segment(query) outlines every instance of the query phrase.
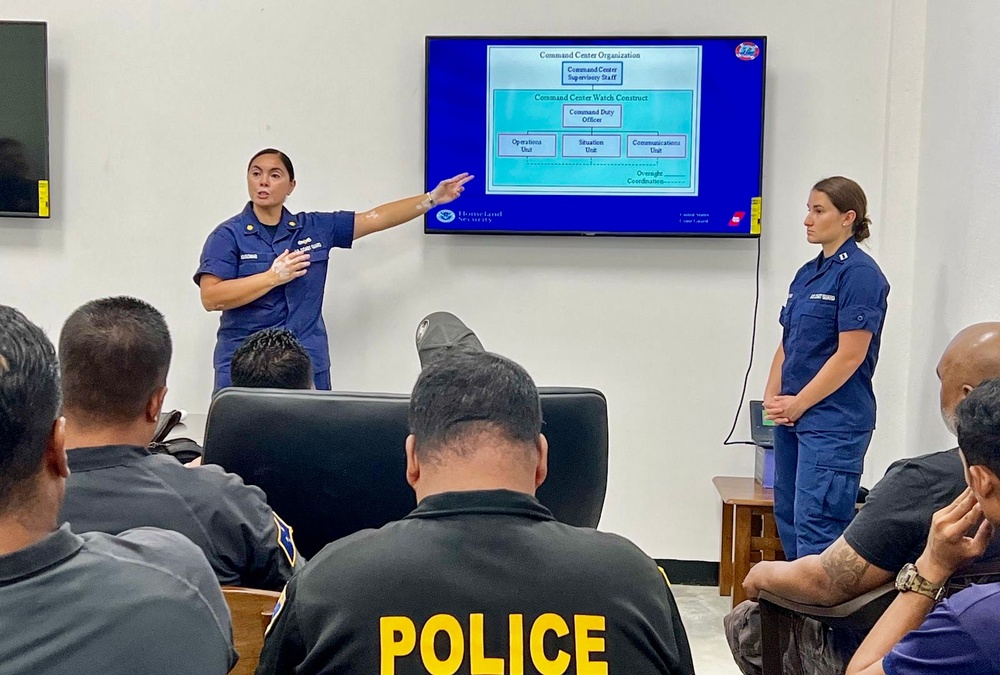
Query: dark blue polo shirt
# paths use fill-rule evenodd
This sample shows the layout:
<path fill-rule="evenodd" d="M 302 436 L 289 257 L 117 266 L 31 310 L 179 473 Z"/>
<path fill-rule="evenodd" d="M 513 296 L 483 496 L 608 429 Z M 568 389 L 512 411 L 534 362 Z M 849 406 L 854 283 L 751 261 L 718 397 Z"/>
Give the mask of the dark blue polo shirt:
<path fill-rule="evenodd" d="M 225 374 L 222 387 L 228 384 L 231 359 L 235 351 L 245 339 L 255 332 L 266 328 L 285 328 L 290 330 L 310 354 L 315 372 L 329 370 L 330 362 L 327 333 L 322 314 L 322 309 L 330 248 L 351 248 L 354 236 L 354 211 L 340 211 L 331 213 L 307 212 L 291 214 L 284 208 L 272 242 L 248 202 L 242 212 L 219 225 L 209 236 L 204 246 L 194 280 L 197 285 L 202 274 L 211 274 L 225 280 L 247 277 L 268 270 L 277 256 L 286 250 L 303 250 L 310 254 L 310 266 L 304 276 L 272 289 L 262 297 L 246 305 L 222 312 L 214 357 L 215 372 Z"/>
<path fill-rule="evenodd" d="M 972 585 L 936 605 L 919 629 L 907 633 L 883 659 L 883 670 L 889 675 L 903 675 L 931 673 L 1000 673 L 1000 640 L 995 639 L 1000 624 L 1000 583 Z"/>
<path fill-rule="evenodd" d="M 799 269 L 790 286 L 787 301 L 780 314 L 780 322 L 783 328 L 782 343 L 785 355 L 782 371 L 781 394 L 796 395 L 809 383 L 838 348 L 840 332 L 865 329 L 873 334 L 865 360 L 843 386 L 808 410 L 791 429 L 799 431 L 868 431 L 875 428 L 876 404 L 871 382 L 877 362 L 890 285 L 874 260 L 859 248 L 853 239 L 849 239 L 831 257 L 824 259 L 822 254 Z"/>

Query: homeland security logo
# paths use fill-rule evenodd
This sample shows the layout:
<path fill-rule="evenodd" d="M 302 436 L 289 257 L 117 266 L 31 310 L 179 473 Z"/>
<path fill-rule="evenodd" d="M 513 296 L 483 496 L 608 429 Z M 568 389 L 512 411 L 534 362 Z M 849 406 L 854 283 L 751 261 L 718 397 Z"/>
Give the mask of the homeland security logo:
<path fill-rule="evenodd" d="M 443 209 L 437 212 L 436 217 L 440 222 L 444 223 L 448 223 L 453 221 L 456 216 L 453 210 Z"/>

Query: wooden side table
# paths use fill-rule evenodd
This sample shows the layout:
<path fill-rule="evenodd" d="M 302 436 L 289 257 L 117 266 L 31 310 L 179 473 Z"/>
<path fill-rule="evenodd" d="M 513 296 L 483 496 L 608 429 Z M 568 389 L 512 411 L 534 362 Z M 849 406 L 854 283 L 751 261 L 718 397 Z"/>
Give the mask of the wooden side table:
<path fill-rule="evenodd" d="M 753 478 L 718 476 L 712 479 L 722 501 L 722 513 L 719 587 L 720 595 L 731 595 L 734 607 L 747 598 L 742 586 L 753 562 L 761 560 L 772 560 L 784 558 L 774 519 L 773 509 L 774 503 L 773 490 L 761 487 Z"/>

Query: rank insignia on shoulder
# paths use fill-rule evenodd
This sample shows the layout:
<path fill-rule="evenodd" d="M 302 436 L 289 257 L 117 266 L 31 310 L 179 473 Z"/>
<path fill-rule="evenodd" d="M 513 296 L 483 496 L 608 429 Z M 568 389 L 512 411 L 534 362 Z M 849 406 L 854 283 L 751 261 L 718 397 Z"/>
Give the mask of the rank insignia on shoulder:
<path fill-rule="evenodd" d="M 265 630 L 265 637 L 276 622 L 280 612 L 285 604 L 286 599 L 287 583 L 281 593 L 272 611 L 271 618 Z"/>
<path fill-rule="evenodd" d="M 296 565 L 298 557 L 297 550 L 294 543 L 292 527 L 285 523 L 275 512 L 273 515 L 277 532 L 277 542 L 279 547 L 283 551 L 292 567 Z"/>

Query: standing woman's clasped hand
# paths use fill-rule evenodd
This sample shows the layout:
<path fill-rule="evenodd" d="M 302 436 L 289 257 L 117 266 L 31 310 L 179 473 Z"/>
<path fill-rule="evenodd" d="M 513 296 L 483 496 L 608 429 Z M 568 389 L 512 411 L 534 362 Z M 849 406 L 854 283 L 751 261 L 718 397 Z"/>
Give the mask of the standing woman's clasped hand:
<path fill-rule="evenodd" d="M 782 395 L 770 397 L 764 401 L 765 419 L 772 421 L 776 424 L 787 426 L 794 426 L 794 424 L 802 415 L 805 411 L 796 396 Z"/>

